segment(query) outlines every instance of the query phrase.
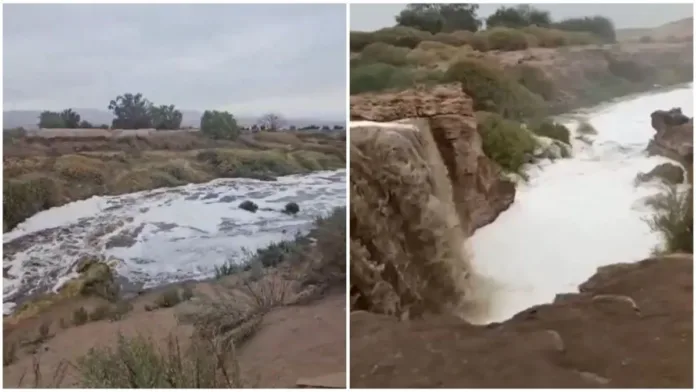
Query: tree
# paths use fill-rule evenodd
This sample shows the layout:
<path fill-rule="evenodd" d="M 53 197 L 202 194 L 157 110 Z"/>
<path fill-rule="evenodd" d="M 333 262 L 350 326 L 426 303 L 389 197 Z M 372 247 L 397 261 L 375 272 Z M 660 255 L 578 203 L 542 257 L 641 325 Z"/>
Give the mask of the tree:
<path fill-rule="evenodd" d="M 200 129 L 201 133 L 214 139 L 236 139 L 240 133 L 239 127 L 233 115 L 225 111 L 210 111 L 206 110 L 201 117 Z"/>
<path fill-rule="evenodd" d="M 48 111 L 43 111 L 39 116 L 39 125 L 38 123 L 39 128 L 49 129 L 52 128 L 65 128 L 65 123 L 60 113 L 56 112 Z"/>
<path fill-rule="evenodd" d="M 150 107 L 153 105 L 146 99 L 144 99 L 142 93 L 133 94 L 128 93 L 120 95 L 115 99 L 111 101 L 108 107 L 114 114 L 115 118 L 112 123 L 112 128 L 117 129 L 134 129 L 151 128 L 152 124 L 150 116 Z"/>
<path fill-rule="evenodd" d="M 420 30 L 428 31 L 434 34 L 441 32 L 449 32 L 459 30 L 465 30 L 475 32 L 480 28 L 481 24 L 477 17 L 478 4 L 409 4 L 396 17 L 396 21 L 398 25 L 416 28 Z"/>
<path fill-rule="evenodd" d="M 526 4 L 521 4 L 515 7 L 502 7 L 497 9 L 495 13 L 490 16 L 486 19 L 486 28 L 499 27 L 520 28 L 532 25 L 536 25 L 540 27 L 547 27 L 551 25 L 551 18 L 549 12 L 543 11 Z"/>
<path fill-rule="evenodd" d="M 574 18 L 566 19 L 555 24 L 554 27 L 562 30 L 571 31 L 589 32 L 599 37 L 606 43 L 616 43 L 616 34 L 613 22 L 609 19 L 602 16 L 592 16 L 594 17 Z"/>
<path fill-rule="evenodd" d="M 69 128 L 74 129 L 79 127 L 80 121 L 80 115 L 71 109 L 67 109 L 61 112 L 60 116 L 65 126 L 65 128 Z"/>
<path fill-rule="evenodd" d="M 183 116 L 179 110 L 176 110 L 174 105 L 159 105 L 161 106 L 150 105 L 150 115 L 152 126 L 159 130 L 173 130 L 180 129 Z"/>
<path fill-rule="evenodd" d="M 262 129 L 266 129 L 270 131 L 276 131 L 280 129 L 284 126 L 286 122 L 280 115 L 273 113 L 268 113 L 260 117 L 259 122 L 262 127 Z"/>
<path fill-rule="evenodd" d="M 89 122 L 85 120 L 82 120 L 79 125 L 79 128 L 88 129 L 96 128 L 94 126 L 94 125 Z"/>

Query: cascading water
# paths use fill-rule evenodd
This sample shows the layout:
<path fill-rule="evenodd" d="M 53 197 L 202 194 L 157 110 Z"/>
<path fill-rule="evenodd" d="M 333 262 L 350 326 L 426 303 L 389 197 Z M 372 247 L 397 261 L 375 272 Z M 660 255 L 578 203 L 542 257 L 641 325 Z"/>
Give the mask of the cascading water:
<path fill-rule="evenodd" d="M 298 232 L 308 230 L 314 218 L 329 213 L 333 208 L 345 205 L 345 170 L 279 177 L 277 181 L 262 181 L 247 179 L 221 179 L 210 182 L 109 197 L 94 197 L 38 213 L 3 236 L 4 302 L 5 313 L 10 312 L 16 300 L 30 293 L 55 289 L 75 274 L 72 267 L 78 259 L 86 255 L 105 257 L 116 262 L 114 267 L 119 277 L 130 283 L 151 287 L 176 281 L 205 278 L 213 275 L 215 266 L 228 262 L 241 262 L 252 252 L 273 242 L 291 238 Z M 300 211 L 295 215 L 284 214 L 282 210 L 288 201 L 299 203 Z M 243 200 L 251 200 L 260 208 L 254 213 L 238 208 Z"/>
<path fill-rule="evenodd" d="M 529 169 L 530 182 L 519 185 L 515 203 L 491 224 L 478 230 L 469 240 L 474 252 L 473 269 L 492 283 L 487 289 L 487 312 L 473 322 L 486 323 L 504 321 L 520 311 L 535 305 L 552 302 L 557 293 L 577 292 L 577 287 L 595 273 L 599 266 L 624 262 L 635 262 L 647 257 L 660 240 L 642 219 L 652 212 L 644 203 L 646 198 L 661 191 L 655 182 L 634 186 L 635 176 L 669 160 L 661 157 L 648 157 L 645 148 L 655 132 L 651 126 L 650 114 L 655 110 L 681 107 L 685 115 L 692 116 L 693 105 L 692 84 L 671 91 L 647 94 L 585 111 L 582 115 L 598 132 L 592 145 L 577 140 L 573 141 L 574 158 L 545 163 Z M 565 119 L 566 124 L 574 133 L 579 121 Z"/>

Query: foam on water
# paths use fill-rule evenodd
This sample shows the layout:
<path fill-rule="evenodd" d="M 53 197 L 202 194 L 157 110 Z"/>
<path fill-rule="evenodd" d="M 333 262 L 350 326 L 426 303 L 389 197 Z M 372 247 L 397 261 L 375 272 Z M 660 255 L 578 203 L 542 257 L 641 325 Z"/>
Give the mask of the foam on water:
<path fill-rule="evenodd" d="M 599 131 L 592 146 L 574 141 L 574 158 L 545 163 L 530 169 L 530 182 L 519 186 L 514 204 L 491 224 L 480 229 L 471 238 L 475 271 L 494 282 L 487 315 L 478 321 L 485 323 L 502 321 L 531 306 L 552 302 L 557 293 L 577 292 L 578 286 L 592 276 L 600 266 L 623 262 L 635 262 L 647 257 L 660 240 L 659 235 L 652 232 L 643 220 L 651 212 L 644 202 L 646 198 L 661 191 L 655 182 L 634 186 L 635 176 L 669 160 L 661 157 L 648 157 L 644 150 L 655 132 L 651 126 L 650 112 L 680 106 L 686 115 L 692 116 L 693 104 L 692 85 L 674 90 L 637 97 L 585 112 L 587 120 Z M 567 125 L 573 132 L 579 123 L 570 120 Z"/>
<path fill-rule="evenodd" d="M 119 260 L 115 266 L 117 274 L 131 281 L 149 287 L 180 280 L 205 278 L 214 275 L 214 267 L 227 261 L 240 262 L 255 250 L 309 229 L 314 218 L 346 204 L 345 170 L 279 177 L 277 181 L 262 181 L 247 179 L 220 179 L 207 183 L 147 191 L 117 196 L 94 197 L 38 213 L 4 235 L 4 312 L 10 311 L 17 296 L 48 288 L 56 289 L 73 275 L 72 267 L 79 258 L 86 255 L 100 255 Z M 293 216 L 281 212 L 287 202 L 298 202 L 301 211 Z M 237 207 L 243 200 L 254 201 L 260 208 L 255 214 Z"/>

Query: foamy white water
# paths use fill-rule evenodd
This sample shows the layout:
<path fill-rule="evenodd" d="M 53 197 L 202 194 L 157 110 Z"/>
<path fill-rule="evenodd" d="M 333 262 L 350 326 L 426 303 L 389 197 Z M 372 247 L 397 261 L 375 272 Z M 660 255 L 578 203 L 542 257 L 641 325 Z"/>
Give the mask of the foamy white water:
<path fill-rule="evenodd" d="M 4 312 L 11 311 L 15 297 L 37 290 L 55 289 L 72 275 L 72 267 L 79 258 L 87 255 L 104 256 L 118 260 L 115 269 L 119 276 L 148 287 L 181 280 L 206 278 L 214 274 L 214 267 L 227 261 L 240 262 L 245 260 L 247 253 L 281 240 L 291 238 L 297 233 L 309 229 L 314 218 L 346 204 L 345 170 L 279 177 L 277 181 L 262 181 L 247 179 L 220 179 L 204 184 L 191 184 L 180 187 L 159 189 L 117 196 L 94 197 L 38 213 L 3 236 L 4 248 Z M 237 207 L 243 200 L 252 200 L 260 209 L 255 214 Z M 293 216 L 281 212 L 287 202 L 297 202 L 301 211 Z"/>
<path fill-rule="evenodd" d="M 635 176 L 669 160 L 661 157 L 648 157 L 645 150 L 655 132 L 651 126 L 650 114 L 655 110 L 681 107 L 685 115 L 692 116 L 693 104 L 692 85 L 670 91 L 645 95 L 585 111 L 586 119 L 599 131 L 592 146 L 574 140 L 574 158 L 545 163 L 529 170 L 530 182 L 518 187 L 515 202 L 491 224 L 478 230 L 471 239 L 475 271 L 492 281 L 488 315 L 478 322 L 502 322 L 530 306 L 552 302 L 556 294 L 577 292 L 579 286 L 595 273 L 599 266 L 623 262 L 636 262 L 649 256 L 652 250 L 660 241 L 659 235 L 652 232 L 642 219 L 652 213 L 644 203 L 646 198 L 661 191 L 655 182 L 634 187 Z M 565 123 L 573 132 L 578 124 L 575 120 Z"/>

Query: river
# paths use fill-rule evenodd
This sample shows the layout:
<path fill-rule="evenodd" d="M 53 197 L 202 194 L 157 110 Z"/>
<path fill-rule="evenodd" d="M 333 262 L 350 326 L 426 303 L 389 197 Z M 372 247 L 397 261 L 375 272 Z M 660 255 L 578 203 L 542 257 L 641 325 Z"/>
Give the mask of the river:
<path fill-rule="evenodd" d="M 87 255 L 105 257 L 115 261 L 114 268 L 118 276 L 128 284 L 146 288 L 184 280 L 209 278 L 214 275 L 215 267 L 228 261 L 235 263 L 244 261 L 250 252 L 308 230 L 316 216 L 328 214 L 332 209 L 346 204 L 346 170 L 339 170 L 281 177 L 276 181 L 263 181 L 248 179 L 220 179 L 207 183 L 160 189 L 116 196 L 97 196 L 38 213 L 4 235 L 3 285 L 4 313 L 12 312 L 16 300 L 32 293 L 58 289 L 63 282 L 75 275 L 72 269 L 77 260 Z M 281 213 L 287 202 L 297 202 L 301 210 L 295 216 Z M 254 213 L 238 208 L 243 200 L 252 200 L 260 209 Z"/>
<path fill-rule="evenodd" d="M 650 182 L 634 187 L 634 179 L 639 172 L 647 172 L 660 163 L 669 162 L 668 158 L 647 156 L 645 149 L 655 133 L 651 126 L 650 114 L 655 110 L 681 107 L 685 115 L 693 116 L 692 84 L 675 89 L 636 96 L 579 112 L 574 116 L 560 118 L 574 133 L 578 123 L 577 116 L 584 117 L 598 132 L 592 145 L 573 139 L 573 157 L 553 162 L 547 161 L 529 170 L 530 182 L 518 186 L 515 202 L 492 223 L 478 230 L 470 240 L 474 256 L 473 269 L 488 281 L 487 314 L 477 322 L 484 323 L 504 321 L 520 311 L 535 305 L 552 302 L 556 294 L 577 292 L 580 285 L 593 275 L 600 266 L 624 262 L 635 262 L 650 256 L 652 249 L 661 242 L 659 235 L 651 231 L 643 219 L 652 213 L 644 203 L 646 198 L 661 191 L 658 184 Z"/>

